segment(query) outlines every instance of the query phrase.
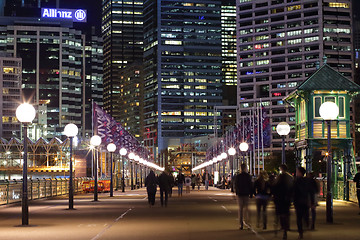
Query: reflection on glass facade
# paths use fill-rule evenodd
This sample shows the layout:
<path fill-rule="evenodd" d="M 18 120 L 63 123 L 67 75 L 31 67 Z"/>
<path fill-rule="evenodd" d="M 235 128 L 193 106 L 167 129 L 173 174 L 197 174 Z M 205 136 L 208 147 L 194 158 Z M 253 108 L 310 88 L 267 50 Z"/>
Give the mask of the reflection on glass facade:
<path fill-rule="evenodd" d="M 144 2 L 144 20 L 145 38 L 144 47 L 145 51 L 144 58 L 145 63 L 144 76 L 144 112 L 145 130 L 144 137 L 146 146 L 153 147 L 154 152 L 158 146 L 159 152 L 167 148 L 174 139 L 180 141 L 184 138 L 214 133 L 213 125 L 214 117 L 213 106 L 222 104 L 222 97 L 221 80 L 222 76 L 221 45 L 221 2 L 212 0 L 204 1 L 159 1 L 149 0 Z"/>
<path fill-rule="evenodd" d="M 0 27 L 0 51 L 5 51 L 13 53 L 17 57 L 22 58 L 23 64 L 23 78 L 22 87 L 25 99 L 32 101 L 36 105 L 42 104 L 42 110 L 47 113 L 46 120 L 39 123 L 39 128 L 45 128 L 47 131 L 40 131 L 48 138 L 52 138 L 56 136 L 61 136 L 63 126 L 70 122 L 74 123 L 79 126 L 82 126 L 82 109 L 83 83 L 82 74 L 84 63 L 83 56 L 83 52 L 85 40 L 80 31 L 70 28 L 67 23 L 51 23 L 52 27 L 46 26 L 50 23 L 39 22 L 38 19 L 23 19 L 22 23 L 27 22 L 27 24 L 17 24 L 15 18 L 6 18 Z M 40 137 L 35 134 L 34 139 Z"/>

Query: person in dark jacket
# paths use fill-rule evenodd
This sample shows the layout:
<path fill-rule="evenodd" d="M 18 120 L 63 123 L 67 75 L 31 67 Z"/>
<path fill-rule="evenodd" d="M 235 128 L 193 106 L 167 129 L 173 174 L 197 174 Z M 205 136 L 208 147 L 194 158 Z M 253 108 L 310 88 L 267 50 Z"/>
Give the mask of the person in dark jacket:
<path fill-rule="evenodd" d="M 246 164 L 241 164 L 241 173 L 236 176 L 235 179 L 235 190 L 237 197 L 239 208 L 238 212 L 239 220 L 239 229 L 242 230 L 244 226 L 244 223 L 248 225 L 250 224 L 250 217 L 248 209 L 248 205 L 250 194 L 251 196 L 253 191 L 252 184 L 252 180 L 250 175 L 247 171 L 247 167 Z"/>
<path fill-rule="evenodd" d="M 158 182 L 156 177 L 152 169 L 149 174 L 146 178 L 145 181 L 145 185 L 147 189 L 148 198 L 148 202 L 150 207 L 154 205 L 155 203 L 155 197 L 157 188 L 157 184 Z"/>
<path fill-rule="evenodd" d="M 183 186 L 185 182 L 185 177 L 182 173 L 182 171 L 179 171 L 179 173 L 177 177 L 177 181 L 175 182 L 177 182 L 178 190 L 178 196 L 182 196 L 183 188 Z"/>
<path fill-rule="evenodd" d="M 207 169 L 203 175 L 203 179 L 205 187 L 205 190 L 208 190 L 210 179 L 211 181 L 211 176 L 208 172 Z"/>
<path fill-rule="evenodd" d="M 309 219 L 308 218 L 306 219 L 307 215 L 308 217 L 309 209 L 310 205 L 313 205 L 312 189 L 310 183 L 309 178 L 304 177 L 306 170 L 302 167 L 298 167 L 296 170 L 296 178 L 294 182 L 294 204 L 296 212 L 298 232 L 299 234 L 299 239 L 303 239 L 303 223 L 304 219 L 307 224 L 309 223 Z"/>
<path fill-rule="evenodd" d="M 268 202 L 270 198 L 270 192 L 271 194 L 270 185 L 268 179 L 268 175 L 265 171 L 261 171 L 259 176 L 256 180 L 254 184 L 254 193 L 256 197 L 257 218 L 257 227 L 260 227 L 260 222 L 261 216 L 262 214 L 263 225 L 263 229 L 267 229 L 267 208 Z"/>
<path fill-rule="evenodd" d="M 360 209 L 360 166 L 358 166 L 357 171 L 358 171 L 353 180 L 356 183 L 357 195 L 359 207 Z M 360 211 L 359 214 L 360 216 Z"/>
<path fill-rule="evenodd" d="M 273 193 L 274 197 L 275 209 L 277 215 L 280 221 L 280 225 L 284 232 L 283 235 L 283 239 L 287 239 L 287 232 L 289 229 L 290 208 L 293 190 L 293 178 L 287 171 L 287 165 L 283 164 L 279 166 L 280 173 L 276 179 L 273 187 Z"/>
<path fill-rule="evenodd" d="M 168 196 L 171 186 L 171 179 L 169 175 L 169 171 L 168 169 L 164 169 L 166 170 L 162 172 L 158 178 L 159 185 L 160 191 L 160 198 L 161 206 L 165 205 L 166 206 L 167 206 L 168 200 Z"/>

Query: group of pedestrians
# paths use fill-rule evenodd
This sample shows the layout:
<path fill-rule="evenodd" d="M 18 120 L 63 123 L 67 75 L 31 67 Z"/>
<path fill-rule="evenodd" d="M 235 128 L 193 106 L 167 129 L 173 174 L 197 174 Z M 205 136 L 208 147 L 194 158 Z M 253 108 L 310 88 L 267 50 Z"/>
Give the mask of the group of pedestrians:
<path fill-rule="evenodd" d="M 157 178 L 155 174 L 152 169 L 149 174 L 146 178 L 145 181 L 145 185 L 147 189 L 149 207 L 154 206 L 155 202 L 155 198 L 157 189 L 157 185 L 159 185 L 160 193 L 160 198 L 161 206 L 167 206 L 169 194 L 171 196 L 172 192 L 172 188 L 174 183 L 174 180 L 168 169 L 165 169 Z"/>
<path fill-rule="evenodd" d="M 279 169 L 281 171 L 277 177 L 271 176 L 270 178 L 265 171 L 261 172 L 255 182 L 252 182 L 252 177 L 247 171 L 247 165 L 241 164 L 241 173 L 237 174 L 234 179 L 234 186 L 238 201 L 239 209 L 239 228 L 244 230 L 244 225 L 249 228 L 250 226 L 250 217 L 248 207 L 249 198 L 255 194 L 257 214 L 257 227 L 260 227 L 260 221 L 262 218 L 262 228 L 267 230 L 267 206 L 271 197 L 275 205 L 275 211 L 276 215 L 275 226 L 276 230 L 279 221 L 283 232 L 283 239 L 287 239 L 287 233 L 289 229 L 291 203 L 293 202 L 295 209 L 299 239 L 302 239 L 304 230 L 303 223 L 305 222 L 310 229 L 315 229 L 316 209 L 316 195 L 319 191 L 318 185 L 312 174 L 305 176 L 306 170 L 302 167 L 296 168 L 296 175 L 295 179 L 288 173 L 286 165 L 282 164 Z M 311 223 L 310 220 L 310 209 L 311 211 Z"/>

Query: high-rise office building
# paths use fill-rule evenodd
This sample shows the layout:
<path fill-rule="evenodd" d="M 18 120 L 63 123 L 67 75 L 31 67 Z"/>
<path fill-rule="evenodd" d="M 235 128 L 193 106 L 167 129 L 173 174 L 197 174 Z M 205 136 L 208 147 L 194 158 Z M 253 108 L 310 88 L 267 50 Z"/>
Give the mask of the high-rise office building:
<path fill-rule="evenodd" d="M 214 106 L 222 105 L 221 70 L 222 66 L 221 57 L 222 50 L 221 41 L 221 1 L 212 0 L 198 1 L 192 0 L 188 1 L 178 0 L 165 1 L 145 0 L 144 5 L 144 31 L 145 35 L 144 50 L 144 67 L 144 99 L 145 143 L 155 155 L 173 146 L 178 147 L 187 138 L 214 133 Z M 217 118 L 221 123 L 221 118 Z"/>
<path fill-rule="evenodd" d="M 221 125 L 221 132 L 223 135 L 226 131 L 235 126 L 236 122 L 237 88 L 237 75 L 236 32 L 236 0 L 221 0 L 221 33 L 222 55 L 222 78 L 223 100 L 223 107 L 218 111 L 222 114 L 223 121 Z"/>
<path fill-rule="evenodd" d="M 248 114 L 249 110 L 261 101 L 268 111 L 273 131 L 271 149 L 281 149 L 281 139 L 274 129 L 279 122 L 285 121 L 292 125 L 295 117 L 293 108 L 287 106 L 283 99 L 287 95 L 298 85 L 316 71 L 317 64 L 323 64 L 323 57 L 326 57 L 327 64 L 350 79 L 353 79 L 353 48 L 351 6 L 350 0 L 301 0 L 297 1 L 289 0 L 239 0 L 237 4 L 238 64 L 238 107 L 242 116 Z M 287 138 L 288 146 L 292 146 L 294 135 L 294 129 Z"/>
<path fill-rule="evenodd" d="M 14 58 L 11 53 L 0 52 L 0 114 L 1 117 L 0 122 L 0 137 L 8 140 L 13 137 L 17 137 L 20 138 L 20 124 L 16 118 L 15 113 L 16 108 L 21 100 L 21 86 L 22 60 L 19 58 Z"/>
<path fill-rule="evenodd" d="M 47 118 L 47 122 L 41 125 L 48 130 L 39 132 L 45 133 L 41 136 L 48 138 L 59 137 L 65 125 L 70 122 L 74 123 L 84 130 L 82 119 L 84 77 L 83 74 L 85 66 L 84 60 L 85 56 L 85 38 L 81 31 L 73 29 L 69 21 L 51 21 L 28 18 L 21 18 L 5 17 L 0 19 L 0 31 L 4 33 L 0 38 L 0 50 L 9 52 L 18 58 L 22 58 L 22 91 L 25 99 L 32 102 L 37 106 L 41 105 L 46 106 Z M 36 139 L 40 137 L 35 131 L 33 138 Z"/>
<path fill-rule="evenodd" d="M 222 39 L 222 71 L 223 75 L 222 79 L 222 83 L 226 85 L 235 86 L 237 85 L 237 67 L 236 56 L 237 58 L 236 50 L 237 52 L 236 45 L 236 0 L 222 0 L 221 7 L 221 25 L 222 33 L 221 31 Z"/>
<path fill-rule="evenodd" d="M 100 14 L 96 12 L 101 5 L 99 1 L 93 3 L 88 10 L 88 19 L 87 23 L 82 22 L 78 23 L 68 19 L 55 18 L 51 19 L 41 16 L 41 8 L 51 8 L 78 9 L 85 5 L 79 1 L 73 2 L 62 0 L 6 0 L 3 6 L 4 10 L 3 27 L 7 26 L 8 32 L 3 35 L 4 40 L 8 37 L 14 40 L 1 42 L 1 48 L 26 60 L 24 64 L 22 89 L 25 95 L 34 99 L 33 103 L 37 105 L 39 114 L 33 136 L 35 138 L 42 136 L 49 138 L 60 135 L 64 124 L 69 121 L 74 121 L 80 128 L 82 136 L 92 134 L 92 111 L 91 98 L 102 107 L 102 40 L 100 36 Z M 61 84 L 66 85 L 61 88 Z M 32 72 L 28 72 L 30 68 Z"/>
<path fill-rule="evenodd" d="M 127 66 L 135 62 L 142 62 L 143 54 L 143 0 L 120 1 L 104 0 L 102 2 L 102 34 L 104 42 L 104 61 L 103 65 L 104 73 L 104 109 L 116 119 L 120 123 L 124 117 L 122 110 L 123 106 L 123 102 L 120 101 L 121 97 L 121 87 L 127 84 L 126 80 L 121 78 L 121 71 Z"/>

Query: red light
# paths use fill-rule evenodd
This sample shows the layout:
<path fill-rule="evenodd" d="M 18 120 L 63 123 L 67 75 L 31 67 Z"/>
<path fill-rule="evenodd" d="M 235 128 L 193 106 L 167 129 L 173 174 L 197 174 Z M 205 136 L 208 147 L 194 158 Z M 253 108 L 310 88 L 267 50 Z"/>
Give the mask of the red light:
<path fill-rule="evenodd" d="M 275 97 L 280 96 L 283 94 L 279 93 L 273 93 L 273 96 L 277 96 Z"/>
<path fill-rule="evenodd" d="M 260 45 L 255 45 L 254 48 L 257 49 L 261 49 L 263 47 Z"/>

